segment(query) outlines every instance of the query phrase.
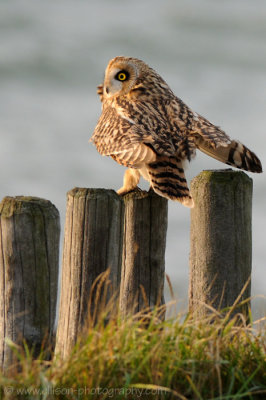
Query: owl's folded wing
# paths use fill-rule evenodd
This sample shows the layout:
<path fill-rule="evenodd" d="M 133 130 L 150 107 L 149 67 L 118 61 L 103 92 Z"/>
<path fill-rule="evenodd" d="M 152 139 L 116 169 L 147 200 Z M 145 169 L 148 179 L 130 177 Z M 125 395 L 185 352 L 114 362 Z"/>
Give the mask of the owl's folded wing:
<path fill-rule="evenodd" d="M 169 135 L 168 141 L 162 131 L 159 137 L 155 132 L 137 124 L 125 115 L 111 107 L 104 107 L 103 111 L 97 124 L 92 137 L 91 140 L 95 145 L 100 154 L 104 156 L 111 156 L 118 162 L 123 165 L 130 167 L 139 168 L 144 163 L 154 162 L 157 155 L 173 156 L 175 152 L 175 148 Z"/>

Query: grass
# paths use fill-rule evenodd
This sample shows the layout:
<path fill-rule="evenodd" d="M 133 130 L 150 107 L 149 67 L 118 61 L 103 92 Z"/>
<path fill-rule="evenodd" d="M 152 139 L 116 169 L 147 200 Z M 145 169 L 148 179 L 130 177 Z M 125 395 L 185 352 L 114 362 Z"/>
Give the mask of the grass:
<path fill-rule="evenodd" d="M 151 313 L 124 318 L 112 317 L 106 325 L 106 313 L 102 315 L 96 326 L 87 329 L 86 336 L 81 338 L 67 359 L 62 361 L 57 356 L 50 361 L 45 361 L 42 356 L 34 360 L 26 346 L 22 349 L 11 343 L 18 358 L 17 371 L 7 371 L 0 376 L 0 398 L 21 399 L 126 399 L 196 399 L 203 400 L 262 399 L 266 399 L 266 350 L 265 331 L 254 331 L 251 327 L 239 322 L 242 319 L 236 316 L 238 323 L 236 327 L 235 320 L 215 313 L 204 319 L 196 321 L 188 316 L 162 321 L 158 318 L 158 312 L 163 311 L 157 309 Z"/>

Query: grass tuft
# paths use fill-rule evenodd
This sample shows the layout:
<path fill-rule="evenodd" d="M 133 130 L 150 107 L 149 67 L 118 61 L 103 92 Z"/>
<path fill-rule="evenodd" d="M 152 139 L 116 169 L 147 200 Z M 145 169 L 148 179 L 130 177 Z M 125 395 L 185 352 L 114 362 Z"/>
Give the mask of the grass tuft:
<path fill-rule="evenodd" d="M 216 312 L 203 319 L 195 321 L 189 315 L 184 319 L 180 316 L 163 322 L 157 317 L 159 310 L 148 313 L 140 314 L 123 319 L 118 316 L 111 318 L 107 325 L 105 312 L 95 326 L 88 328 L 85 336 L 80 339 L 67 359 L 62 360 L 57 356 L 48 362 L 41 356 L 37 359 L 33 358 L 27 347 L 21 348 L 12 344 L 18 360 L 16 374 L 13 369 L 0 374 L 0 398 L 51 399 L 126 399 L 200 399 L 204 400 L 261 399 L 266 398 L 266 350 L 265 331 L 255 331 L 236 314 L 233 320 Z"/>

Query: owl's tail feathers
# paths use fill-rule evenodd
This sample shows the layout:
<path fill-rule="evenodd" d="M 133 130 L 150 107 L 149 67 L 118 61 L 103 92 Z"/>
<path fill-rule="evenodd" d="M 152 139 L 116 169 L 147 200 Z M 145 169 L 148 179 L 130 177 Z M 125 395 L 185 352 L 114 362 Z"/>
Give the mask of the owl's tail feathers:
<path fill-rule="evenodd" d="M 212 157 L 222 162 L 237 168 L 252 172 L 256 172 L 258 173 L 262 172 L 262 166 L 260 161 L 256 155 L 240 142 L 234 140 L 230 143 L 224 146 L 221 145 L 215 148 L 202 139 L 198 139 L 196 143 L 197 147 L 203 152 Z"/>
<path fill-rule="evenodd" d="M 183 169 L 182 162 L 172 158 L 165 157 L 161 157 L 156 161 L 152 163 L 148 164 L 147 169 L 149 175 L 151 186 L 155 192 L 161 196 L 171 200 L 177 201 L 181 202 L 184 206 L 192 208 L 195 205 L 189 191 Z"/>

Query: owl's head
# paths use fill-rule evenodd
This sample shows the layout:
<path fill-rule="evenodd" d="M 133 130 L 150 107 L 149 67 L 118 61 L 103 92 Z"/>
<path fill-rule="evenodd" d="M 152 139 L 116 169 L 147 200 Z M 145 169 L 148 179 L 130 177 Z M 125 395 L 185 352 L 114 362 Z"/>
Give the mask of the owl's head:
<path fill-rule="evenodd" d="M 102 94 L 104 99 L 109 99 L 113 97 L 122 96 L 130 93 L 139 95 L 141 91 L 142 95 L 147 91 L 151 92 L 155 82 L 159 80 L 165 83 L 160 76 L 151 68 L 147 64 L 137 58 L 118 56 L 111 60 L 106 68 Z"/>
<path fill-rule="evenodd" d="M 141 71 L 135 60 L 131 58 L 123 57 L 116 57 L 109 62 L 105 72 L 104 84 L 103 89 L 103 93 L 104 97 L 109 98 L 115 96 L 127 94 L 135 85 L 138 78 L 139 78 Z"/>

